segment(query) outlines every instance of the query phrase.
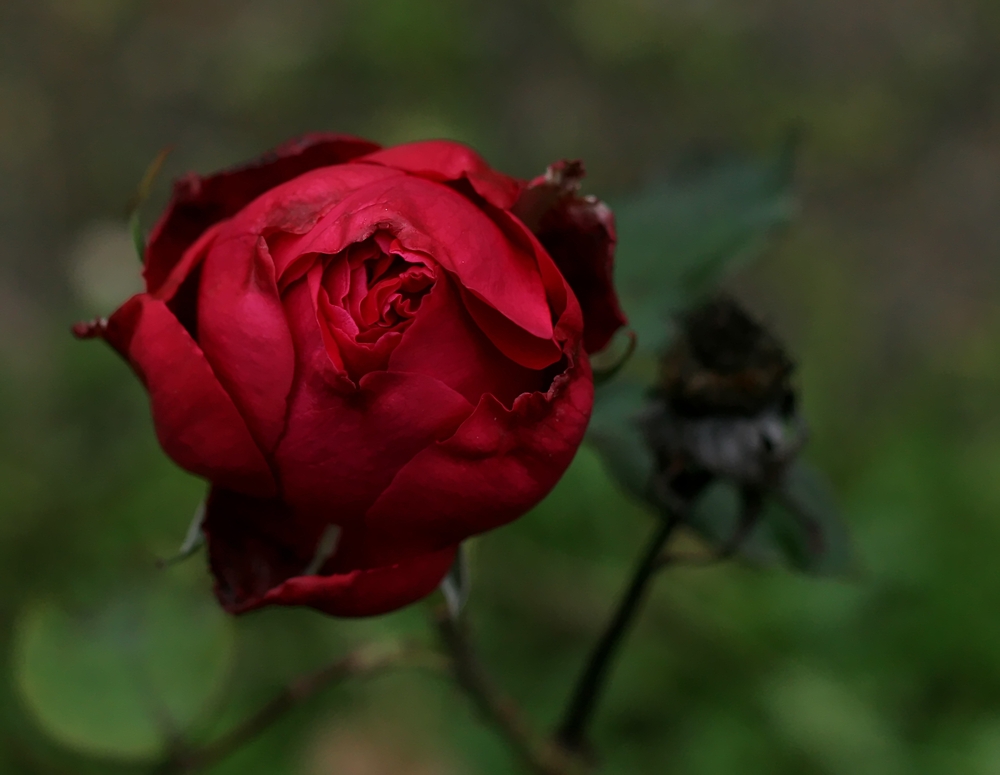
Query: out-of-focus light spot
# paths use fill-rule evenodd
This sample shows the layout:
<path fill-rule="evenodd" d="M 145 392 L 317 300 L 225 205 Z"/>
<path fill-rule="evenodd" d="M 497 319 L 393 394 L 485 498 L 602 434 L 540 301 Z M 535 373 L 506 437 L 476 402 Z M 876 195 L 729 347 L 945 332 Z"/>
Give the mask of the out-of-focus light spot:
<path fill-rule="evenodd" d="M 400 738 L 406 730 L 394 728 L 389 724 L 381 723 L 368 727 L 336 728 L 323 730 L 316 741 L 304 771 L 309 775 L 318 775 L 335 772 L 345 775 L 382 775 L 387 772 L 396 775 L 453 775 L 456 771 L 453 766 L 425 753 L 420 753 Z"/>
<path fill-rule="evenodd" d="M 878 710 L 843 682 L 805 665 L 796 665 L 774 677 L 764 692 L 764 700 L 774 726 L 795 750 L 803 753 L 819 766 L 819 770 L 834 775 L 900 775 L 914 770 L 907 763 L 898 736 Z"/>
<path fill-rule="evenodd" d="M 141 267 L 132 239 L 124 223 L 109 221 L 96 221 L 88 225 L 78 234 L 70 251 L 68 272 L 72 288 L 83 305 L 90 311 L 106 313 L 117 307 L 130 296 L 142 290 Z"/>
<path fill-rule="evenodd" d="M 337 28 L 330 24 L 325 9 L 310 0 L 286 0 L 280 3 L 273 0 L 256 0 L 245 5 L 219 40 L 216 77 L 205 84 L 210 96 L 231 108 L 253 106 L 263 97 L 287 90 L 294 75 L 307 65 L 325 46 L 327 33 Z"/>

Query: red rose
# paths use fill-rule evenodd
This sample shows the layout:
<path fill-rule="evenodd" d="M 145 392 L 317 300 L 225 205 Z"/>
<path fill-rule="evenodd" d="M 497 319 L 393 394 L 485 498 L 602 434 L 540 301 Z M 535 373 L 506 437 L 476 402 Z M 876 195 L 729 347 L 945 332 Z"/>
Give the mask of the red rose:
<path fill-rule="evenodd" d="M 603 345 L 623 322 L 609 278 L 615 234 L 607 207 L 575 195 L 576 178 L 558 171 L 529 185 L 492 170 L 471 149 L 448 141 L 421 142 L 382 150 L 368 141 L 342 136 L 312 135 L 281 147 L 256 163 L 205 178 L 190 175 L 176 184 L 172 201 L 151 235 L 145 258 L 146 291 L 130 299 L 106 321 L 76 327 L 79 336 L 102 336 L 128 360 L 149 391 L 155 427 L 162 446 L 179 466 L 212 482 L 204 524 L 217 595 L 226 609 L 237 613 L 268 604 L 307 605 L 342 617 L 375 614 L 398 608 L 430 593 L 446 573 L 461 540 L 517 518 L 547 494 L 567 468 L 584 434 L 592 403 L 592 379 L 587 353 Z"/>

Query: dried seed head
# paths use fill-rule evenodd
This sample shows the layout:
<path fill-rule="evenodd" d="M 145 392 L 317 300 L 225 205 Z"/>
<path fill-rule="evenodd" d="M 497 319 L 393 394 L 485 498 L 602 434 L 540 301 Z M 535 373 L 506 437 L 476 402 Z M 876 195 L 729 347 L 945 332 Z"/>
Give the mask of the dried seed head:
<path fill-rule="evenodd" d="M 680 336 L 661 361 L 661 390 L 677 415 L 691 417 L 730 415 L 753 416 L 770 406 L 787 406 L 794 410 L 794 394 L 790 382 L 794 366 L 777 339 L 746 313 L 734 299 L 722 295 L 691 311 L 682 318 Z"/>
<path fill-rule="evenodd" d="M 717 297 L 682 317 L 679 338 L 661 361 L 661 382 L 644 417 L 647 442 L 656 454 L 658 465 L 656 490 L 680 501 L 692 500 L 716 477 L 726 478 L 751 487 L 766 487 L 780 476 L 804 443 L 805 430 L 796 410 L 796 396 L 790 380 L 794 366 L 778 340 L 752 318 L 731 297 Z"/>

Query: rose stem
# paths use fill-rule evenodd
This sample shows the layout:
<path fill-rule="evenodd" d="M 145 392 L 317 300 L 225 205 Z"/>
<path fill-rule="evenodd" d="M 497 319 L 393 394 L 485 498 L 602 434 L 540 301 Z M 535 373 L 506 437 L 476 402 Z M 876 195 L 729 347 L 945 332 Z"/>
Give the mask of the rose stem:
<path fill-rule="evenodd" d="M 636 569 L 625 593 L 578 679 L 561 724 L 556 732 L 555 739 L 565 749 L 574 753 L 582 753 L 586 747 L 587 728 L 608 675 L 614 657 L 639 608 L 649 584 L 655 573 L 661 566 L 661 557 L 664 545 L 679 521 L 672 516 L 665 516 L 652 537 Z"/>
<path fill-rule="evenodd" d="M 215 765 L 255 739 L 283 717 L 286 713 L 324 689 L 354 676 L 370 675 L 390 667 L 416 663 L 422 666 L 441 666 L 432 660 L 433 655 L 423 654 L 397 646 L 384 649 L 369 646 L 354 651 L 314 672 L 296 678 L 266 704 L 231 731 L 199 748 L 175 750 L 157 771 L 161 775 L 199 771 Z"/>
<path fill-rule="evenodd" d="M 451 659 L 455 680 L 473 701 L 486 721 L 498 728 L 511 747 L 532 772 L 538 775 L 567 775 L 578 771 L 572 761 L 559 749 L 535 733 L 525 721 L 516 704 L 499 690 L 487 674 L 474 652 L 464 621 L 452 619 L 444 606 L 435 611 L 434 618 L 444 647 Z"/>

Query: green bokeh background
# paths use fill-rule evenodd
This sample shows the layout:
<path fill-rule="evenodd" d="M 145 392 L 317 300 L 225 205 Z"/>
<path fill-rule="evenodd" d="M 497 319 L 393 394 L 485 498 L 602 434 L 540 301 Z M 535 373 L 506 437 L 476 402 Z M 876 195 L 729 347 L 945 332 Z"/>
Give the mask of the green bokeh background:
<path fill-rule="evenodd" d="M 787 236 L 727 283 L 784 337 L 801 364 L 800 381 L 812 434 L 808 457 L 829 472 L 855 536 L 859 570 L 849 581 L 818 580 L 738 566 L 671 570 L 661 578 L 617 668 L 594 731 L 607 773 L 904 775 L 1000 773 L 1000 472 L 1000 263 L 1000 6 L 991 0 L 715 0 L 147 0 L 4 0 L 0 5 L 0 773 L 142 773 L 149 766 L 86 755 L 60 725 L 31 705 L 39 693 L 66 699 L 60 715 L 98 725 L 118 714 L 98 692 L 58 691 L 69 656 L 37 655 L 28 646 L 46 626 L 87 648 L 117 638 L 103 662 L 156 652 L 147 681 L 165 688 L 167 712 L 207 736 L 242 717 L 295 675 L 369 639 L 426 632 L 421 606 L 371 622 L 332 621 L 307 611 L 268 610 L 228 624 L 203 608 L 210 589 L 201 558 L 161 573 L 152 564 L 179 544 L 204 489 L 158 451 L 139 383 L 105 346 L 71 341 L 69 323 L 111 310 L 133 287 L 136 269 L 121 211 L 147 163 L 164 145 L 175 145 L 165 175 L 228 165 L 311 128 L 353 132 L 387 143 L 438 136 L 467 140 L 499 168 L 530 178 L 557 157 L 585 158 L 588 190 L 613 201 L 670 171 L 682 175 L 711 158 L 769 154 L 793 128 L 802 132 L 797 181 L 801 210 Z M 519 522 L 475 542 L 470 615 L 485 661 L 540 724 L 551 723 L 648 530 L 651 518 L 614 490 L 586 449 L 551 498 Z M 348 684 L 309 703 L 213 772 L 255 775 L 514 773 L 517 764 L 456 691 L 438 678 L 411 671 Z M 133 605 L 153 611 L 179 645 L 158 651 L 129 630 Z M 171 659 L 201 637 L 208 651 L 190 657 L 203 680 L 169 676 Z M 149 750 L 147 730 L 117 726 L 104 737 L 128 736 L 132 754 Z M 147 210 L 147 220 L 166 200 L 162 180 Z"/>

